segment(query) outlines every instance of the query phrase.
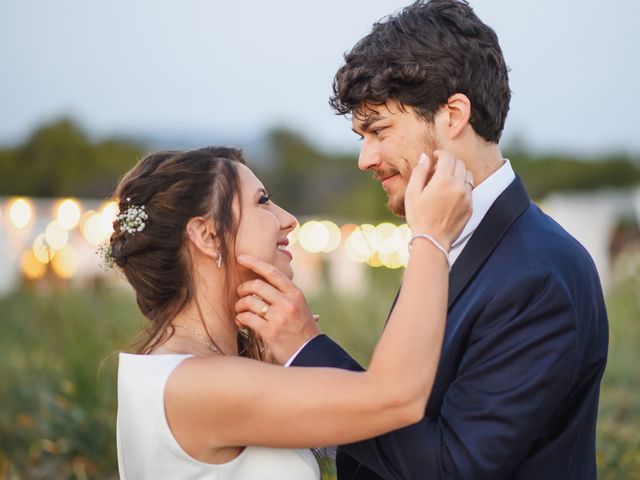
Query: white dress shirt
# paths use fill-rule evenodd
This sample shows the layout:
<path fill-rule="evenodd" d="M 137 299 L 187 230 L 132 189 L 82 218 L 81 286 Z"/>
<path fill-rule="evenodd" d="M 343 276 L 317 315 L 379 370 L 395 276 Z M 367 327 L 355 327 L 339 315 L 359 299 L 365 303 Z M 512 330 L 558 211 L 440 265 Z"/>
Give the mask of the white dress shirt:
<path fill-rule="evenodd" d="M 449 263 L 451 268 L 467 244 L 473 234 L 494 202 L 513 181 L 515 178 L 515 174 L 509 162 L 506 158 L 504 163 L 501 167 L 473 189 L 472 194 L 472 205 L 473 211 L 471 216 L 457 240 L 453 242 L 449 254 Z"/>
<path fill-rule="evenodd" d="M 473 189 L 472 194 L 472 215 L 463 229 L 457 240 L 453 242 L 449 254 L 449 268 L 451 268 L 465 247 L 478 226 L 494 202 L 507 187 L 512 183 L 515 178 L 515 174 L 510 164 L 509 160 L 506 159 L 501 167 Z M 293 361 L 301 351 L 312 339 L 310 339 L 301 346 L 291 357 L 286 363 L 285 367 L 290 366 Z"/>

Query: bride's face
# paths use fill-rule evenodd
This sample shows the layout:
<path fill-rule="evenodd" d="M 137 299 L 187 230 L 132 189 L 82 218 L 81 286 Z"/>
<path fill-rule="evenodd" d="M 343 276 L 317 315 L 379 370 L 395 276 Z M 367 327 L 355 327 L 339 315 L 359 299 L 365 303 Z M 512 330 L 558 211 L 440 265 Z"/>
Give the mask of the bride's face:
<path fill-rule="evenodd" d="M 271 201 L 266 190 L 260 181 L 249 168 L 241 164 L 238 167 L 240 198 L 240 207 L 241 214 L 235 243 L 236 255 L 250 254 L 275 266 L 290 278 L 294 277 L 291 266 L 292 254 L 287 250 L 288 241 L 287 236 L 293 229 L 297 223 L 296 218 L 288 212 Z"/>

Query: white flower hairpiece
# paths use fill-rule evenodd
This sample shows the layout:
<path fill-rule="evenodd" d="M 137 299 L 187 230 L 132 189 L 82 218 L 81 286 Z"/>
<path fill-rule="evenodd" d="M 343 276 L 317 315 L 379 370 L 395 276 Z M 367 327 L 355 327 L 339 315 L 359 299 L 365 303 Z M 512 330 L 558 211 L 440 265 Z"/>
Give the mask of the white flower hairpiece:
<path fill-rule="evenodd" d="M 121 231 L 125 231 L 133 235 L 138 232 L 141 232 L 145 229 L 148 218 L 144 205 L 141 206 L 131 205 L 116 217 L 119 222 L 119 227 Z M 129 202 L 131 198 L 127 198 L 127 202 Z"/>
<path fill-rule="evenodd" d="M 141 232 L 145 229 L 148 219 L 148 215 L 145 210 L 145 206 L 130 205 L 115 218 L 118 222 L 118 227 L 122 232 L 126 232 L 135 235 L 135 233 Z M 101 259 L 100 265 L 104 270 L 108 270 L 114 267 L 115 263 L 111 244 L 108 240 L 98 247 L 97 253 Z M 130 202 L 129 196 L 126 201 Z"/>
<path fill-rule="evenodd" d="M 101 260 L 100 265 L 101 268 L 106 271 L 114 267 L 115 263 L 115 259 L 113 258 L 111 245 L 109 241 L 106 241 L 98 247 L 97 253 L 100 257 Z"/>

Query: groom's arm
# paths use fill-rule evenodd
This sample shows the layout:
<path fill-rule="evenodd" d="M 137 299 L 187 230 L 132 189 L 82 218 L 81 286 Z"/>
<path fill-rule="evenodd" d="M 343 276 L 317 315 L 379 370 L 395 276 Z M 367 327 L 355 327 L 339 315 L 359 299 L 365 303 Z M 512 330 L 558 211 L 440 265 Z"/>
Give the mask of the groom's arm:
<path fill-rule="evenodd" d="M 551 416 L 557 414 L 576 370 L 578 343 L 575 312 L 565 284 L 547 272 L 530 272 L 527 278 L 520 277 L 518 293 L 505 287 L 491 300 L 473 330 L 455 380 L 449 385 L 438 418 L 425 417 L 417 424 L 368 440 L 344 446 L 342 450 L 385 479 L 423 478 L 426 473 L 433 479 L 460 478 L 504 478 L 520 463 Z M 293 365 L 351 367 L 357 364 L 335 343 L 325 337 L 307 345 L 294 361 Z"/>
<path fill-rule="evenodd" d="M 364 369 L 353 359 L 349 355 L 345 350 L 327 336 L 322 333 L 308 342 L 296 355 L 290 362 L 290 366 L 302 366 L 306 367 L 319 366 L 331 367 L 354 371 L 363 371 Z"/>

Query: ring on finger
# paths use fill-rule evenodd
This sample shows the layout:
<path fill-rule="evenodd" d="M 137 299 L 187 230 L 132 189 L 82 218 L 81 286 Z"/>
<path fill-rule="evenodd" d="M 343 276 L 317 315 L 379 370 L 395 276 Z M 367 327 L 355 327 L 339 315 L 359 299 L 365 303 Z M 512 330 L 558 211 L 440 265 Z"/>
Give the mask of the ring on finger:
<path fill-rule="evenodd" d="M 259 315 L 264 319 L 269 309 L 270 305 L 266 303 L 265 303 L 261 310 Z"/>
<path fill-rule="evenodd" d="M 465 183 L 468 184 L 473 190 L 475 187 L 470 172 L 466 172 L 465 179 Z"/>

